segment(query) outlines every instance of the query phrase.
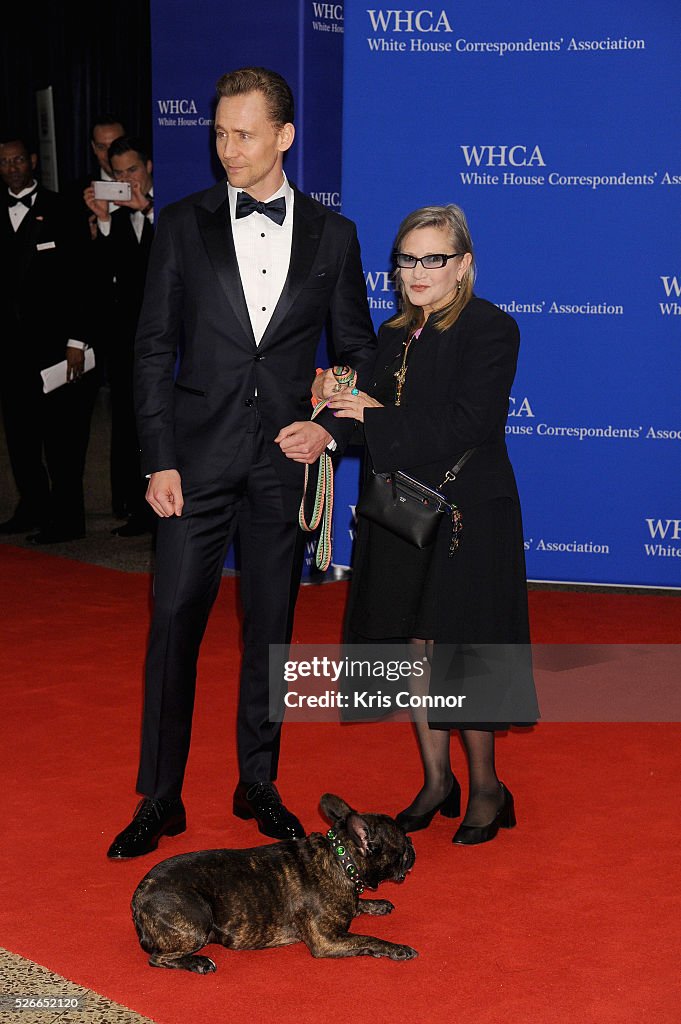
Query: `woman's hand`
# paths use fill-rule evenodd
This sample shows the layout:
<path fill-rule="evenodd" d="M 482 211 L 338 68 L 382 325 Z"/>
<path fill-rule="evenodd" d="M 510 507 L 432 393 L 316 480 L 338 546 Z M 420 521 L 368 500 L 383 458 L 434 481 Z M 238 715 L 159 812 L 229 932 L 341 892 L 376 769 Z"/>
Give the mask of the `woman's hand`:
<path fill-rule="evenodd" d="M 334 393 L 338 391 L 338 383 L 337 379 L 334 375 L 332 367 L 316 375 L 311 388 L 313 396 L 320 401 L 324 400 Z"/>
<path fill-rule="evenodd" d="M 338 418 L 351 418 L 364 423 L 364 409 L 369 408 L 381 408 L 382 404 L 364 392 L 360 391 L 356 389 L 345 389 L 337 394 L 333 394 L 327 406 Z"/>

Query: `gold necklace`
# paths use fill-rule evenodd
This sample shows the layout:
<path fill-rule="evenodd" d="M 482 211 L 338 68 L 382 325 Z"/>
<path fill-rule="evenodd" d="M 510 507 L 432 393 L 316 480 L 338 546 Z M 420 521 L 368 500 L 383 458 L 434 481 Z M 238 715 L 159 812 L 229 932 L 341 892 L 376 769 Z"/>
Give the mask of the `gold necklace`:
<path fill-rule="evenodd" d="M 417 336 L 414 332 L 409 339 L 404 342 L 402 362 L 400 369 L 393 374 L 396 380 L 396 389 L 395 406 L 400 406 L 402 393 L 407 373 L 407 357 L 411 345 Z"/>

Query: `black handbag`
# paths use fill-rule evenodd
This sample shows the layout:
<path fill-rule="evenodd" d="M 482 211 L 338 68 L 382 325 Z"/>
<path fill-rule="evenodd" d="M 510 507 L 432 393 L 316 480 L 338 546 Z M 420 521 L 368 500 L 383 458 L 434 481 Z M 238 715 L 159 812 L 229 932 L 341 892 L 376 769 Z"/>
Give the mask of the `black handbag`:
<path fill-rule="evenodd" d="M 452 529 L 449 551 L 450 558 L 457 549 L 462 529 L 462 518 L 459 508 L 447 499 L 440 491 L 402 471 L 387 474 L 372 472 L 366 481 L 356 508 L 356 513 L 388 530 L 405 541 L 421 549 L 428 547 L 434 542 L 442 517 L 446 516 L 451 519 Z M 440 487 L 454 480 L 475 449 L 471 448 L 466 452 L 452 469 L 447 471 Z"/>

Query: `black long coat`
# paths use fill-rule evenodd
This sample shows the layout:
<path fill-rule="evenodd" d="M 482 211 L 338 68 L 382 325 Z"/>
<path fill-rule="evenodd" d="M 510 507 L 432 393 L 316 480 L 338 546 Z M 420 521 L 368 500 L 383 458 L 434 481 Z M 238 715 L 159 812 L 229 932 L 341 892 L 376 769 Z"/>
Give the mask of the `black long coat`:
<path fill-rule="evenodd" d="M 534 693 L 527 649 L 529 634 L 523 536 L 518 492 L 505 441 L 505 425 L 519 347 L 519 330 L 514 320 L 492 303 L 473 297 L 452 327 L 440 333 L 430 321 L 410 347 L 407 376 L 400 404 L 365 410 L 364 429 L 369 466 L 382 473 L 402 469 L 436 487 L 468 448 L 476 448 L 455 482 L 441 488 L 463 513 L 463 530 L 460 546 L 454 557 L 448 557 L 451 523 L 444 516 L 435 545 L 422 552 L 360 517 L 348 616 L 349 636 L 375 639 L 420 637 L 440 644 L 473 645 L 510 645 L 509 651 L 521 651 L 521 669 L 516 662 L 502 688 L 507 720 L 526 721 L 533 718 Z M 400 364 L 407 331 L 381 326 L 373 390 L 384 400 L 393 374 Z M 519 705 L 506 702 L 506 688 L 529 699 Z"/>

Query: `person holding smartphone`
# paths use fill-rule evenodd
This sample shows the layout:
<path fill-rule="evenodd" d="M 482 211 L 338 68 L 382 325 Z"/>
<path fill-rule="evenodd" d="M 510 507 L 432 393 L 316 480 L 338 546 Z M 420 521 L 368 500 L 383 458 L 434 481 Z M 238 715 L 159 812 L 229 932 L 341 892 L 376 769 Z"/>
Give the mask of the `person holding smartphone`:
<path fill-rule="evenodd" d="M 113 141 L 108 152 L 113 181 L 94 181 L 84 192 L 85 202 L 97 218 L 97 252 L 106 269 L 105 275 L 114 280 L 114 329 L 109 348 L 107 368 L 111 393 L 112 423 L 111 454 L 111 482 L 114 511 L 128 520 L 112 532 L 123 537 L 137 536 L 152 531 L 153 518 L 145 501 L 145 485 L 141 475 L 133 396 L 133 374 L 134 340 L 143 297 L 147 268 L 154 232 L 153 165 L 146 146 L 138 137 L 122 136 Z"/>

